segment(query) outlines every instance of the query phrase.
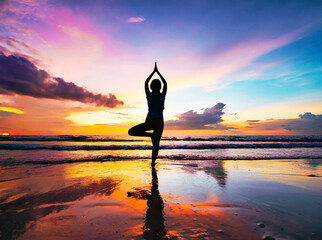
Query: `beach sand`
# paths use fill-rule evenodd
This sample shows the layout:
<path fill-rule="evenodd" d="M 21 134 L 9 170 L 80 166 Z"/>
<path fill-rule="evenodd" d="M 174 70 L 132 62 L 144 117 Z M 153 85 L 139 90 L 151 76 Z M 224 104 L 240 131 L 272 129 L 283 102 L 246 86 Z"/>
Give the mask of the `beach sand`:
<path fill-rule="evenodd" d="M 145 239 L 262 239 L 269 236 L 279 239 L 322 239 L 322 169 L 321 160 L 248 160 L 226 161 L 214 160 L 192 161 L 177 161 L 164 159 L 159 160 L 155 170 L 151 169 L 150 161 L 140 160 L 33 165 L 28 165 L 1 167 L 0 176 L 0 239 Z"/>

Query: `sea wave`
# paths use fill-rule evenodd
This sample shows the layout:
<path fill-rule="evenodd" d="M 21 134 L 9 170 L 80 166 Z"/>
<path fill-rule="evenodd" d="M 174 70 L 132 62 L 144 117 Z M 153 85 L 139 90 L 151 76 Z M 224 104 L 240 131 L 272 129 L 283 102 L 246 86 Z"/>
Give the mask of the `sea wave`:
<path fill-rule="evenodd" d="M 252 142 L 322 142 L 322 136 L 253 136 L 247 135 L 249 136 L 219 136 L 202 138 L 190 137 L 183 138 L 167 137 L 162 138 L 163 141 L 192 141 L 196 142 L 209 141 L 229 141 Z M 64 142 L 68 141 L 69 142 L 141 142 L 145 139 L 131 139 L 119 138 L 96 136 L 87 136 L 61 135 L 58 136 L 0 136 L 0 141 L 34 141 L 49 142 L 53 141 Z"/>
<path fill-rule="evenodd" d="M 257 142 L 322 142 L 322 136 L 255 136 L 248 135 L 244 136 L 220 136 L 204 138 L 186 137 L 188 138 L 164 138 L 161 140 L 170 141 L 197 141 L 195 142 L 202 141 L 226 141 Z"/>
<path fill-rule="evenodd" d="M 0 144 L 0 150 L 62 150 L 66 151 L 85 150 L 141 150 L 152 149 L 152 145 L 110 145 L 106 146 L 98 145 L 53 145 L 31 144 L 17 144 Z M 241 143 L 236 144 L 232 143 L 227 144 L 223 143 L 213 144 L 200 144 L 172 145 L 161 145 L 159 149 L 217 149 L 240 148 L 251 148 L 255 149 L 262 148 L 322 148 L 322 143 L 318 142 L 308 143 L 249 143 L 245 144 Z"/>
<path fill-rule="evenodd" d="M 50 142 L 55 141 L 60 142 L 139 142 L 144 140 L 130 139 L 109 138 L 94 138 L 90 136 L 67 136 L 63 135 L 65 136 L 54 136 L 56 137 L 48 136 L 0 136 L 0 141 L 29 141 Z"/>

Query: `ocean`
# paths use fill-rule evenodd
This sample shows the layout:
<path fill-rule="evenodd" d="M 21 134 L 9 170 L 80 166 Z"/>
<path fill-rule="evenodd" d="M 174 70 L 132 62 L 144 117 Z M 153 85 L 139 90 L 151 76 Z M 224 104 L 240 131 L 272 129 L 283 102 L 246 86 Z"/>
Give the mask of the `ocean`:
<path fill-rule="evenodd" d="M 161 142 L 159 156 L 155 167 L 151 167 L 151 140 L 144 138 L 125 138 L 109 136 L 0 136 L 0 239 L 103 239 L 151 239 L 283 239 L 287 240 L 308 239 L 321 239 L 322 209 L 322 137 L 304 136 L 219 136 L 203 138 L 163 138 Z"/>
<path fill-rule="evenodd" d="M 53 164 L 79 162 L 112 161 L 116 161 L 136 159 L 151 159 L 151 141 L 146 138 L 135 138 L 135 139 L 104 136 L 83 136 L 62 135 L 58 136 L 0 136 L 0 166 L 27 164 Z M 159 159 L 176 160 L 248 160 L 291 159 L 322 159 L 322 136 L 217 136 L 205 138 L 195 138 L 191 137 L 183 138 L 162 138 L 160 146 Z"/>

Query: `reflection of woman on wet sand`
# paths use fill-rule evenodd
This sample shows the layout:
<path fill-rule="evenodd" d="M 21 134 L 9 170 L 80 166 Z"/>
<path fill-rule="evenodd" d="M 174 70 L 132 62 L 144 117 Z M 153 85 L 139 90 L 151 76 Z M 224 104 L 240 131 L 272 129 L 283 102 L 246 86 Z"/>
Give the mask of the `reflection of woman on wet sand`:
<path fill-rule="evenodd" d="M 164 215 L 164 204 L 158 188 L 158 181 L 156 169 L 152 166 L 152 180 L 151 191 L 141 189 L 137 189 L 134 191 L 127 193 L 128 197 L 132 197 L 138 199 L 147 199 L 147 207 L 148 207 L 146 212 L 145 223 L 143 227 L 143 238 L 146 239 L 156 240 L 159 239 L 171 239 L 171 236 L 168 234 L 164 224 L 165 220 Z"/>
<path fill-rule="evenodd" d="M 165 221 L 164 216 L 164 206 L 162 198 L 158 189 L 158 180 L 156 171 L 154 167 L 152 167 L 152 180 L 151 193 L 148 197 L 148 201 L 147 202 L 148 208 L 146 213 L 145 222 L 143 229 L 144 230 L 143 237 L 147 239 L 164 239 L 167 233 L 165 228 L 164 221 Z"/>
<path fill-rule="evenodd" d="M 164 125 L 163 118 L 163 113 L 165 97 L 167 90 L 167 82 L 163 77 L 158 70 L 156 62 L 155 67 L 152 73 L 148 77 L 145 82 L 145 90 L 148 103 L 148 110 L 149 108 L 148 114 L 146 118 L 145 123 L 140 124 L 131 128 L 128 133 L 132 136 L 142 136 L 151 137 L 152 142 L 153 146 L 152 157 L 152 165 L 154 165 L 158 154 L 159 149 L 159 145 L 163 130 Z M 163 89 L 160 93 L 161 88 L 161 84 L 160 80 L 156 79 L 152 80 L 150 87 L 149 88 L 149 83 L 154 73 L 157 73 L 160 77 L 163 84 Z M 146 131 L 153 130 L 153 133 L 148 132 Z M 151 87 L 152 93 L 150 90 Z"/>

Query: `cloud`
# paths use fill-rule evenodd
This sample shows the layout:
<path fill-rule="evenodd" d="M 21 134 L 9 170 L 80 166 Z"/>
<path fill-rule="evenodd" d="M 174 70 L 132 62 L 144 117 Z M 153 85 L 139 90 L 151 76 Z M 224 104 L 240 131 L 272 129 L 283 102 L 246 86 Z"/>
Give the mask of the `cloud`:
<path fill-rule="evenodd" d="M 14 108 L 8 107 L 0 106 L 0 117 L 5 117 L 12 116 L 16 114 L 24 114 L 24 112 L 22 110 Z"/>
<path fill-rule="evenodd" d="M 205 108 L 201 114 L 198 113 L 192 110 L 189 111 L 181 114 L 177 116 L 178 120 L 170 120 L 166 122 L 166 126 L 171 127 L 177 129 L 219 129 L 223 130 L 232 129 L 231 127 L 228 127 L 222 124 L 219 124 L 223 121 L 221 118 L 224 113 L 223 110 L 226 104 L 222 103 L 217 103 L 216 105 L 210 108 Z"/>
<path fill-rule="evenodd" d="M 115 95 L 111 94 L 105 95 L 95 93 L 88 91 L 85 87 L 80 87 L 71 82 L 67 82 L 63 79 L 58 77 L 51 77 L 49 73 L 43 70 L 38 70 L 34 64 L 24 57 L 16 55 L 9 55 L 7 56 L 0 52 L 0 94 L 11 95 L 24 95 L 39 98 L 43 98 L 78 101 L 84 103 L 113 108 L 119 105 L 123 105 L 123 102 L 117 99 Z"/>
<path fill-rule="evenodd" d="M 247 120 L 247 121 L 249 124 L 259 122 L 261 120 Z"/>
<path fill-rule="evenodd" d="M 127 22 L 134 23 L 136 23 L 145 21 L 145 18 L 139 17 L 130 17 L 132 18 L 128 18 Z"/>
<path fill-rule="evenodd" d="M 248 124 L 252 125 L 245 128 L 251 128 L 257 131 L 268 131 L 282 129 L 286 130 L 293 134 L 302 135 L 322 135 L 322 114 L 318 115 L 312 114 L 311 112 L 307 112 L 295 119 L 272 119 L 264 121 L 254 122 Z"/>
<path fill-rule="evenodd" d="M 14 50 L 19 52 L 24 51 L 29 52 L 36 55 L 38 54 L 38 51 L 32 48 L 27 44 L 14 38 L 5 36 L 0 36 L 0 41 L 1 45 L 5 45 L 10 48 Z"/>
<path fill-rule="evenodd" d="M 15 114 L 14 112 L 9 112 L 0 110 L 0 117 L 6 117 L 11 116 Z"/>
<path fill-rule="evenodd" d="M 1 11 L 3 7 L 4 9 L 5 3 L 6 5 L 7 0 L 0 0 L 0 9 Z"/>
<path fill-rule="evenodd" d="M 286 121 L 285 123 L 281 125 L 284 129 L 298 133 L 303 134 L 322 135 L 322 114 L 320 115 L 316 115 L 309 112 L 304 113 L 306 114 L 300 115 L 299 114 L 299 118 Z"/>

